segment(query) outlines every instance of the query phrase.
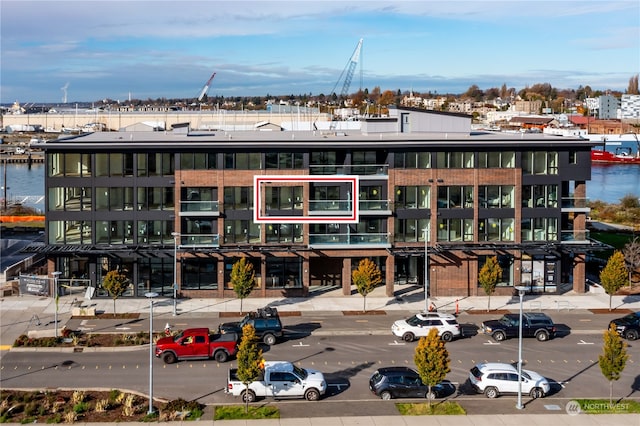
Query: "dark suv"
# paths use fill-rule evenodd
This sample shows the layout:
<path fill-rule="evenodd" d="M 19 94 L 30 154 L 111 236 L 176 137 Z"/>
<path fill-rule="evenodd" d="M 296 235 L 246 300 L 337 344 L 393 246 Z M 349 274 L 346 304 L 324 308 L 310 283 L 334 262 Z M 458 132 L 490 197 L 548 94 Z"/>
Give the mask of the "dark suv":
<path fill-rule="evenodd" d="M 631 313 L 621 318 L 618 318 L 611 321 L 609 326 L 614 325 L 618 333 L 623 337 L 629 340 L 637 340 L 640 336 L 640 312 L 634 312 L 636 313 Z"/>
<path fill-rule="evenodd" d="M 266 344 L 270 346 L 276 343 L 278 338 L 283 337 L 283 328 L 276 308 L 267 307 L 259 309 L 255 312 L 249 313 L 239 322 L 233 322 L 223 323 L 219 325 L 218 329 L 220 333 L 236 333 L 241 336 L 243 325 L 250 324 L 254 327 L 257 338 L 262 340 Z"/>
<path fill-rule="evenodd" d="M 430 393 L 428 387 L 422 383 L 421 379 L 417 372 L 409 367 L 398 366 L 396 367 L 386 367 L 376 370 L 369 380 L 369 387 L 372 392 L 384 400 L 388 400 L 394 398 L 430 398 L 428 399 L 440 398 L 453 393 L 455 389 L 454 385 L 447 381 L 442 382 L 432 387 Z"/>
<path fill-rule="evenodd" d="M 552 319 L 543 313 L 523 313 L 522 337 L 534 337 L 539 341 L 545 341 L 556 336 L 556 328 Z M 505 314 L 501 319 L 484 321 L 481 325 L 481 329 L 483 333 L 491 335 L 497 341 L 502 341 L 507 338 L 518 337 L 519 329 L 519 314 Z"/>

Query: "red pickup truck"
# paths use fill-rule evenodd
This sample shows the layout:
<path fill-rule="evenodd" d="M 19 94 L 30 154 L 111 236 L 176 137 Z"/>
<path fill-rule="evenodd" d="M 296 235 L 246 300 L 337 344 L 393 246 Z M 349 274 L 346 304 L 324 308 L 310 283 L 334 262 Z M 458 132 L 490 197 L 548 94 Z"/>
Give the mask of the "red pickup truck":
<path fill-rule="evenodd" d="M 170 364 L 183 359 L 213 359 L 219 362 L 224 362 L 237 353 L 238 335 L 234 333 L 225 334 L 213 333 L 207 328 L 192 328 L 186 329 L 177 335 L 161 338 L 156 343 L 155 354 L 157 358 L 162 358 L 165 363 Z"/>

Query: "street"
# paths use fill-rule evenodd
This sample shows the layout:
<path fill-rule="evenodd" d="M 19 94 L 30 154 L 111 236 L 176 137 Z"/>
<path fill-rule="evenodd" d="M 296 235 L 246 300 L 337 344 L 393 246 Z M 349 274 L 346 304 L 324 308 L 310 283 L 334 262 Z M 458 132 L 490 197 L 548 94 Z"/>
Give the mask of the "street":
<path fill-rule="evenodd" d="M 299 331 L 273 347 L 263 346 L 265 360 L 294 360 L 300 367 L 317 369 L 325 373 L 329 387 L 328 393 L 320 404 L 338 401 L 355 401 L 362 402 L 379 400 L 368 390 L 368 379 L 377 367 L 392 365 L 413 366 L 413 355 L 417 342 L 407 343 L 389 333 L 367 333 L 367 328 L 382 330 L 368 323 L 390 324 L 390 318 L 383 316 L 367 316 L 369 320 L 354 324 L 352 320 L 343 318 L 320 319 L 286 318 L 290 328 Z M 2 359 L 0 386 L 4 388 L 76 388 L 129 389 L 148 395 L 149 353 L 146 348 L 138 350 L 60 353 L 43 351 L 5 353 Z M 588 331 L 585 319 L 576 314 L 567 314 L 562 323 L 567 332 L 553 340 L 542 342 L 525 338 L 523 346 L 524 368 L 539 372 L 553 382 L 549 399 L 609 398 L 609 384 L 602 375 L 597 361 L 602 349 L 602 334 Z M 207 404 L 236 403 L 240 400 L 224 394 L 227 370 L 236 360 L 221 364 L 211 361 L 190 361 L 167 365 L 159 359 L 153 358 L 154 397 L 169 399 L 196 399 Z M 456 384 L 457 392 L 450 397 L 465 399 L 487 399 L 482 395 L 475 394 L 465 383 L 470 368 L 477 362 L 494 361 L 513 363 L 517 362 L 518 339 L 497 342 L 485 335 L 474 335 L 447 343 L 451 361 L 451 372 L 447 378 Z M 640 344 L 628 341 L 630 358 L 620 380 L 614 383 L 614 397 L 640 398 L 640 377 L 637 365 L 640 358 Z M 347 335 L 317 334 L 317 330 L 335 326 L 337 330 L 342 322 L 361 327 L 361 333 Z M 466 315 L 459 321 L 471 329 L 470 315 Z M 606 325 L 608 320 L 605 316 L 595 316 L 592 320 Z M 597 327 L 590 323 L 589 328 Z"/>

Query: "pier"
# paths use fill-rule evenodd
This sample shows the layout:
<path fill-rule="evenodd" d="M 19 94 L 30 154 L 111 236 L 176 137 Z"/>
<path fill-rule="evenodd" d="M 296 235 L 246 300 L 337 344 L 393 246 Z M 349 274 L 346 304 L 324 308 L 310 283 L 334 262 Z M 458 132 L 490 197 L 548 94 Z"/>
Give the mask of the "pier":
<path fill-rule="evenodd" d="M 27 164 L 40 164 L 44 163 L 44 152 L 32 152 L 27 154 L 8 154 L 4 153 L 0 154 L 0 163 L 7 163 L 16 164 L 20 163 Z"/>

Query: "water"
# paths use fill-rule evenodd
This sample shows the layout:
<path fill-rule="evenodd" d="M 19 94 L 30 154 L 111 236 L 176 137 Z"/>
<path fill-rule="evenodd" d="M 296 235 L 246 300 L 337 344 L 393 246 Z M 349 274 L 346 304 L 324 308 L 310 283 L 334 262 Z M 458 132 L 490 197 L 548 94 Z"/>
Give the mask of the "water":
<path fill-rule="evenodd" d="M 587 197 L 592 201 L 598 200 L 608 203 L 618 203 L 620 199 L 630 194 L 640 198 L 640 165 L 592 165 L 592 178 L 587 184 Z M 8 182 L 7 197 L 11 202 L 19 196 L 37 196 L 42 197 L 44 193 L 44 164 L 33 164 L 29 170 L 28 164 L 8 164 L 6 173 Z M 24 204 L 44 211 L 44 200 L 36 204 L 31 201 Z M 4 172 L 1 181 L 4 188 Z M 0 197 L 4 196 L 3 192 Z"/>
<path fill-rule="evenodd" d="M 6 168 L 6 174 L 7 188 L 6 193 L 8 202 L 22 202 L 23 205 L 37 209 L 39 211 L 44 211 L 44 164 L 32 164 L 30 168 L 28 164 L 18 163 L 16 164 L 10 163 L 2 166 Z M 0 198 L 4 198 L 5 172 L 3 167 L 0 182 L 3 189 L 0 194 Z M 29 198 L 25 203 L 24 196 L 29 196 Z"/>

